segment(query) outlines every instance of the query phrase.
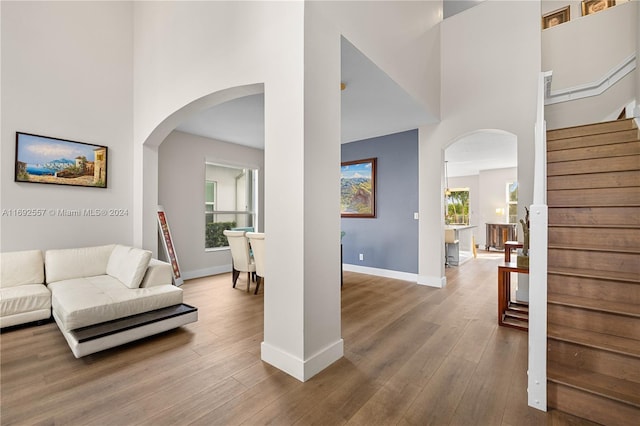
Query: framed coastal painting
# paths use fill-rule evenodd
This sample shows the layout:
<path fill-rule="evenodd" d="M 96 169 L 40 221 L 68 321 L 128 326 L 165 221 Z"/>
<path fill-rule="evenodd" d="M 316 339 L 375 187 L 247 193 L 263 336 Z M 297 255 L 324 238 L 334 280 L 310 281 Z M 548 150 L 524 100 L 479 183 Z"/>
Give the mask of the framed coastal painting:
<path fill-rule="evenodd" d="M 108 148 L 104 146 L 26 133 L 16 132 L 16 139 L 15 182 L 23 182 L 107 188 L 107 160 Z"/>
<path fill-rule="evenodd" d="M 582 15 L 584 16 L 595 13 L 599 12 L 615 5 L 615 0 L 582 0 Z"/>
<path fill-rule="evenodd" d="M 376 218 L 376 204 L 375 200 L 376 192 L 376 157 L 366 159 L 341 163 L 341 217 L 368 218 Z"/>
<path fill-rule="evenodd" d="M 542 16 L 542 29 L 550 28 L 557 25 L 570 21 L 570 6 L 567 6 L 560 9 L 555 10 Z"/>

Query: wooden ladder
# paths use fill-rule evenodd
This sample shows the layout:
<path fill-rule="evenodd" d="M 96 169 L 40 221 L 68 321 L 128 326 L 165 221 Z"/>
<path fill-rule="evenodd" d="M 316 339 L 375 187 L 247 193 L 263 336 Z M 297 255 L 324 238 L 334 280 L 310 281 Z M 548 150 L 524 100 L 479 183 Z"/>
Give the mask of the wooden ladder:
<path fill-rule="evenodd" d="M 629 119 L 548 131 L 547 136 L 547 194 L 549 210 L 548 253 L 548 406 L 601 424 L 622 425 L 638 425 L 640 421 L 640 135 L 634 121 Z"/>

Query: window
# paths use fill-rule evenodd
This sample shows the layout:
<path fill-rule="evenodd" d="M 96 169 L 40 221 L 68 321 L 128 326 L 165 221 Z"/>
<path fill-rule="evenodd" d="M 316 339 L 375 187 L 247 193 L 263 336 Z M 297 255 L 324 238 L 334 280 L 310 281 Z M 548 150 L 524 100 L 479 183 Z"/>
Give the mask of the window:
<path fill-rule="evenodd" d="M 206 163 L 205 184 L 205 250 L 228 248 L 228 242 L 222 231 L 227 229 L 240 228 L 251 230 L 255 229 L 256 215 L 257 170 L 245 168 Z"/>
<path fill-rule="evenodd" d="M 507 183 L 506 192 L 506 199 L 508 207 L 508 223 L 518 223 L 517 215 L 518 193 L 518 182 L 513 182 L 511 183 Z"/>
<path fill-rule="evenodd" d="M 446 202 L 445 223 L 452 225 L 469 225 L 469 188 L 452 188 L 446 194 Z"/>

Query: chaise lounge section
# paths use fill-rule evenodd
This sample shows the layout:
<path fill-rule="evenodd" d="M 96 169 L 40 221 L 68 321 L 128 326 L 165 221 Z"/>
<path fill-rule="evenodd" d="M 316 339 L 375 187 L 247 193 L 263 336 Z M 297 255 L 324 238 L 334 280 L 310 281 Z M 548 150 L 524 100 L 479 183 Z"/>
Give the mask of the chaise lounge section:
<path fill-rule="evenodd" d="M 46 280 L 46 287 L 42 284 L 47 295 L 54 319 L 74 354 L 77 358 L 197 321 L 197 309 L 182 303 L 183 291 L 172 284 L 172 270 L 169 264 L 151 258 L 151 252 L 121 245 L 107 245 L 93 247 L 45 251 L 44 265 L 40 254 L 40 267 Z M 11 254 L 4 253 L 2 258 L 4 263 L 6 256 Z M 2 287 L 6 276 L 3 271 Z M 31 260 L 35 263 L 35 254 Z M 5 323 L 3 310 L 3 328 Z"/>

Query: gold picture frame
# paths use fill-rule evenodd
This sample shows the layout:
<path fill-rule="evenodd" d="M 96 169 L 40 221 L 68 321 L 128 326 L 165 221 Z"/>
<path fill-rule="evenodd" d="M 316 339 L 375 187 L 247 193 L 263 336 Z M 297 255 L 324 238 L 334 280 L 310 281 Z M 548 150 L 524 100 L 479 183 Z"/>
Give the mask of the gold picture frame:
<path fill-rule="evenodd" d="M 615 0 L 582 0 L 582 15 L 584 16 L 595 13 L 599 12 L 615 5 Z"/>
<path fill-rule="evenodd" d="M 570 20 L 570 7 L 568 5 L 564 7 L 553 11 L 542 16 L 542 29 L 546 29 L 566 22 Z"/>

